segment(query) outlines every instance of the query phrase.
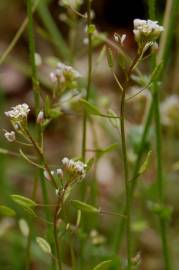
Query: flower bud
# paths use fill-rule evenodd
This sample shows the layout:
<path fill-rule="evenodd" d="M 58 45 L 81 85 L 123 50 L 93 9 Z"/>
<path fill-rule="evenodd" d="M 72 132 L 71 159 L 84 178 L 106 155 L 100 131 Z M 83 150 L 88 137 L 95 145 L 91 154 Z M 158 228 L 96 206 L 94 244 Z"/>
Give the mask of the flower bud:
<path fill-rule="evenodd" d="M 7 141 L 12 142 L 14 142 L 16 139 L 15 132 L 13 131 L 9 131 L 11 132 L 6 131 L 4 134 L 4 135 L 7 140 Z"/>
<path fill-rule="evenodd" d="M 44 112 L 42 111 L 40 111 L 37 116 L 37 121 L 36 119 L 37 124 L 42 124 L 44 120 Z"/>

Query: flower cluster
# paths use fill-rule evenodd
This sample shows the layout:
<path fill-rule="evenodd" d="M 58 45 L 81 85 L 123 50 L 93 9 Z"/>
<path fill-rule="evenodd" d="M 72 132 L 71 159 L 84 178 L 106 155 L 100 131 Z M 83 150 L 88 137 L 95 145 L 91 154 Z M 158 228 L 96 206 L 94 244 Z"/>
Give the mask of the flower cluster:
<path fill-rule="evenodd" d="M 47 180 L 51 181 L 51 177 L 53 177 L 56 179 L 60 178 L 60 179 L 71 182 L 75 181 L 82 180 L 85 178 L 87 165 L 80 161 L 75 161 L 66 157 L 65 157 L 62 159 L 63 169 L 59 168 L 56 170 L 49 171 L 51 172 L 49 173 L 46 169 L 44 172 L 44 176 Z"/>
<path fill-rule="evenodd" d="M 135 37 L 135 39 L 137 42 L 138 43 L 144 43 L 144 44 L 148 42 L 153 42 L 157 39 L 158 39 L 160 35 L 164 30 L 163 26 L 158 25 L 158 21 L 146 20 L 135 19 L 134 22 L 134 28 L 133 32 Z"/>
<path fill-rule="evenodd" d="M 60 90 L 71 89 L 75 88 L 76 86 L 76 80 L 80 77 L 81 77 L 80 73 L 72 67 L 64 64 L 62 63 L 58 63 L 56 68 L 54 71 L 50 73 L 50 77 L 51 81 L 57 85 Z"/>
<path fill-rule="evenodd" d="M 65 170 L 66 171 L 70 174 L 69 175 L 75 178 L 79 178 L 80 180 L 84 179 L 84 178 L 86 174 L 86 169 L 87 165 L 84 163 L 80 161 L 75 161 L 66 157 L 65 156 L 62 160 L 62 163 Z"/>
<path fill-rule="evenodd" d="M 8 118 L 9 117 L 13 124 L 16 129 L 18 129 L 20 124 L 20 126 L 26 124 L 28 114 L 30 111 L 29 106 L 25 103 L 17 105 L 14 107 L 12 107 L 10 111 L 5 112 L 5 114 Z"/>
<path fill-rule="evenodd" d="M 10 118 L 12 119 L 27 118 L 27 116 L 30 110 L 28 105 L 25 103 L 21 104 L 20 104 L 14 107 L 12 107 L 12 110 L 5 112 L 5 115 Z"/>

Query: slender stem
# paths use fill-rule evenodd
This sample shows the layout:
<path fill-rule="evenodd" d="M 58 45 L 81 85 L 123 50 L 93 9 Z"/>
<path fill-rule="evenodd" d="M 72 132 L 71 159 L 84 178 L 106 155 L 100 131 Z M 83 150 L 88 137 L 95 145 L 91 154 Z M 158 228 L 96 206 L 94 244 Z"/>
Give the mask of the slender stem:
<path fill-rule="evenodd" d="M 163 207 L 165 203 L 164 196 L 164 182 L 163 173 L 162 150 L 162 134 L 161 130 L 160 109 L 160 88 L 157 83 L 161 76 L 161 72 L 153 83 L 153 99 L 155 111 L 154 110 L 155 124 L 156 145 L 157 161 L 157 177 L 158 197 L 158 201 Z M 154 64 L 159 63 L 163 60 L 166 61 L 165 57 L 166 51 L 168 47 L 168 39 L 171 35 L 172 28 L 171 30 L 172 13 L 174 13 L 174 6 L 177 2 L 174 0 L 167 0 L 164 18 L 164 28 L 165 30 L 161 38 L 160 45 L 160 50 L 157 58 L 155 59 Z M 171 264 L 169 248 L 169 244 L 167 234 L 168 236 L 168 224 L 167 220 L 159 216 L 159 222 L 161 239 L 163 255 L 164 260 L 165 270 L 172 270 Z M 155 13 L 154 15 L 153 17 L 155 17 Z M 173 15 L 175 18 L 174 14 Z"/>
<path fill-rule="evenodd" d="M 36 70 L 35 59 L 35 48 L 33 30 L 33 19 L 32 15 L 33 11 L 33 8 L 31 0 L 27 0 L 27 8 L 28 20 L 27 18 L 28 26 L 29 46 L 29 55 L 31 66 L 31 72 L 33 87 L 34 99 L 35 103 L 36 113 L 38 113 L 37 110 L 38 109 L 40 105 L 40 101 L 38 91 L 38 87 L 37 89 L 38 83 Z M 26 270 L 30 269 L 30 252 L 32 237 L 32 229 L 30 225 L 30 229 L 27 242 L 26 253 Z M 33 185 L 33 192 L 32 196 L 34 200 L 36 192 L 36 187 L 37 185 L 36 180 L 34 180 Z M 26 24 L 24 21 L 24 29 L 26 25 Z"/>
<path fill-rule="evenodd" d="M 28 227 L 30 227 L 29 234 L 27 240 L 26 255 L 26 270 L 30 269 L 30 252 L 32 237 L 32 222 L 30 222 L 30 226 Z M 32 198 L 34 201 L 36 196 L 38 184 L 37 179 L 36 177 L 34 180 L 34 182 L 32 194 Z"/>
<path fill-rule="evenodd" d="M 35 107 L 36 116 L 37 116 L 40 110 L 40 89 L 38 80 L 37 75 L 37 73 L 35 61 L 35 43 L 34 39 L 33 20 L 33 13 L 35 10 L 39 1 L 40 0 L 35 1 L 34 7 L 32 4 L 32 0 L 27 0 L 27 12 L 28 16 L 27 20 L 24 21 L 22 29 L 22 32 L 20 32 L 19 35 L 23 32 L 28 22 L 29 49 L 29 55 L 31 66 L 31 72 L 33 88 Z M 37 152 L 39 156 L 39 161 L 40 163 L 44 163 L 46 169 L 48 169 L 48 167 L 43 156 L 43 133 L 42 129 L 40 125 L 38 125 L 37 128 L 38 138 L 38 142 L 40 146 L 39 148 L 38 145 L 33 139 L 27 129 L 27 134 L 33 145 L 37 151 Z M 47 190 L 43 175 L 43 172 L 41 168 L 38 172 L 42 191 L 44 204 L 48 204 L 49 203 Z M 29 253 L 28 257 L 30 257 L 31 235 L 31 228 L 30 230 L 29 237 L 28 241 L 27 250 L 29 250 L 28 255 Z M 49 221 L 50 217 L 50 211 L 48 207 L 45 208 L 46 219 Z M 51 243 L 51 229 L 49 225 L 48 226 L 48 238 Z M 30 260 L 28 258 L 26 269 L 28 269 Z M 36 184 L 35 180 L 33 185 L 34 185 L 33 189 L 35 189 Z M 53 267 L 53 261 L 52 263 L 52 269 Z M 54 181 L 52 180 L 52 182 L 56 182 Z"/>
<path fill-rule="evenodd" d="M 139 63 L 143 55 L 143 48 L 141 48 L 136 55 L 136 56 L 131 64 L 127 73 L 127 77 L 123 87 L 122 88 L 122 92 L 120 108 L 120 123 L 121 139 L 122 149 L 123 161 L 124 173 L 126 202 L 125 214 L 126 216 L 126 231 L 127 251 L 127 255 L 128 265 L 126 269 L 131 270 L 132 266 L 131 259 L 132 255 L 132 251 L 131 230 L 131 200 L 130 183 L 128 177 L 128 169 L 127 150 L 125 134 L 125 104 L 126 92 L 130 79 L 130 77 L 134 69 Z"/>
<path fill-rule="evenodd" d="M 162 140 L 161 127 L 160 116 L 160 112 L 159 108 L 160 108 L 159 90 L 157 86 L 157 82 L 154 82 L 154 95 L 155 115 L 155 123 L 156 129 L 155 127 L 156 135 L 156 143 L 157 163 L 157 175 L 158 195 L 158 199 L 161 205 L 164 205 L 164 185 L 163 174 L 162 153 Z M 165 270 L 169 270 L 171 269 L 170 258 L 168 242 L 167 238 L 167 221 L 160 216 L 159 219 L 160 231 L 162 244 L 163 254 L 165 265 Z"/>
<path fill-rule="evenodd" d="M 121 127 L 120 125 L 121 133 L 122 151 L 123 157 L 124 175 L 125 183 L 126 201 L 126 231 L 127 249 L 128 267 L 127 269 L 130 270 L 131 268 L 131 208 L 129 196 L 130 188 L 128 178 L 128 170 L 127 151 L 126 147 L 125 130 L 125 118 L 124 120 L 125 114 L 125 90 L 123 90 L 121 100 L 120 114 L 121 116 L 120 121 Z"/>
<path fill-rule="evenodd" d="M 168 30 L 163 32 L 168 34 L 161 38 L 160 46 L 161 48 L 157 57 L 157 63 L 160 63 L 163 58 L 166 62 L 169 51 L 169 49 L 171 44 L 173 29 L 173 25 L 176 18 L 178 1 L 176 0 L 172 0 L 172 4 L 170 0 L 167 3 L 166 9 L 164 17 L 164 29 Z M 138 171 L 145 148 L 144 150 L 144 148 L 147 137 L 151 124 L 152 117 L 154 109 L 154 102 L 155 98 L 153 97 L 146 119 L 142 135 L 140 142 L 138 155 L 134 166 L 134 169 L 132 177 L 136 181 L 132 181 L 131 190 L 131 197 L 134 192 L 136 188 L 137 184 L 137 179 L 136 175 Z M 124 233 L 125 223 L 126 219 L 121 219 L 118 227 L 114 234 L 113 249 L 114 252 L 116 253 L 120 247 Z M 162 237 L 165 247 L 167 246 L 166 243 L 166 236 L 162 235 L 164 236 Z M 161 229 L 162 233 L 165 232 L 166 226 L 165 224 Z M 123 212 L 124 216 L 126 212 L 126 207 L 125 205 Z M 164 70 L 165 69 L 161 70 L 160 76 L 162 77 Z M 150 8 L 151 12 L 152 12 L 156 9 L 152 8 Z M 152 2 L 149 0 L 149 4 L 150 3 L 153 4 L 154 0 Z M 165 255 L 166 253 L 166 247 L 165 250 Z M 168 11 L 166 10 L 170 10 L 170 12 Z M 173 21 L 173 23 L 170 22 Z"/>
<path fill-rule="evenodd" d="M 53 229 L 55 242 L 56 252 L 58 268 L 58 270 L 60 270 L 62 269 L 61 262 L 62 264 L 61 259 L 60 250 L 59 246 L 58 235 L 57 224 L 58 226 L 58 218 L 61 210 L 63 206 L 63 202 L 65 193 L 68 187 L 68 185 L 67 183 L 61 193 L 58 194 L 58 197 L 56 206 L 54 214 L 53 225 Z"/>
<path fill-rule="evenodd" d="M 91 86 L 92 74 L 92 36 L 89 30 L 88 33 L 88 76 L 87 89 L 86 100 L 88 101 L 89 99 Z M 87 125 L 87 114 L 88 113 L 84 112 L 83 121 L 83 129 L 82 146 L 82 158 L 85 163 L 86 155 L 86 143 Z M 88 1 L 87 8 L 87 25 L 89 29 L 91 22 L 91 0 L 86 0 Z"/>
<path fill-rule="evenodd" d="M 55 241 L 56 253 L 57 259 L 58 269 L 60 270 L 62 269 L 61 264 L 61 259 L 59 246 L 58 237 L 57 225 L 58 221 L 58 214 L 60 206 L 61 196 L 58 197 L 57 205 L 55 209 L 54 218 L 53 225 L 54 237 Z"/>

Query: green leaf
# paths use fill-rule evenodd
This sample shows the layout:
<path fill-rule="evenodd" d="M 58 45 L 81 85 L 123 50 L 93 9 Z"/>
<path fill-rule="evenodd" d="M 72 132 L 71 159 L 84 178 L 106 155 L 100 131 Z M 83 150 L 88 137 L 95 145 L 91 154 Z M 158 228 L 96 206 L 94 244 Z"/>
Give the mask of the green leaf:
<path fill-rule="evenodd" d="M 97 157 L 99 158 L 103 155 L 112 151 L 119 147 L 119 144 L 117 143 L 113 143 L 115 144 L 112 144 L 109 146 L 103 149 L 101 149 L 97 150 Z"/>
<path fill-rule="evenodd" d="M 138 173 L 139 175 L 143 174 L 146 170 L 148 166 L 150 159 L 152 151 L 150 150 L 147 154 L 147 155 L 143 163 L 140 168 Z"/>
<path fill-rule="evenodd" d="M 16 214 L 16 212 L 12 209 L 6 206 L 2 205 L 0 205 L 0 215 L 7 216 L 15 216 Z"/>
<path fill-rule="evenodd" d="M 36 241 L 37 243 L 44 253 L 51 254 L 51 249 L 50 245 L 44 238 L 40 237 L 36 237 Z"/>
<path fill-rule="evenodd" d="M 89 115 L 98 115 L 100 116 L 101 114 L 97 107 L 94 105 L 83 99 L 82 99 L 79 101 L 80 103 Z"/>
<path fill-rule="evenodd" d="M 82 211 L 90 213 L 99 213 L 100 211 L 101 210 L 93 206 L 86 203 L 82 202 L 78 200 L 73 200 L 71 201 L 74 207 Z"/>
<path fill-rule="evenodd" d="M 105 270 L 109 269 L 110 263 L 111 265 L 112 260 L 106 260 L 108 261 L 104 261 L 100 263 L 93 268 L 93 270 Z"/>
<path fill-rule="evenodd" d="M 36 202 L 35 202 L 32 200 L 26 197 L 19 195 L 10 195 L 13 201 L 22 206 L 26 208 L 30 208 L 35 207 L 37 206 Z"/>
<path fill-rule="evenodd" d="M 24 210 L 31 216 L 35 218 L 37 218 L 37 216 L 33 209 L 28 207 L 23 207 Z"/>

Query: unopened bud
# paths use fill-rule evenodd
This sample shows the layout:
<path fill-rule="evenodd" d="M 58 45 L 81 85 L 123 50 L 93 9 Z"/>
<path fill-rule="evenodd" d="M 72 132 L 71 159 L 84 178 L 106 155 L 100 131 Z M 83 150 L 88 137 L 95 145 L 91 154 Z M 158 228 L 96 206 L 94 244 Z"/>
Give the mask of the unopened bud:
<path fill-rule="evenodd" d="M 44 112 L 42 111 L 40 111 L 37 116 L 37 121 L 36 119 L 37 124 L 42 124 L 44 120 Z"/>

